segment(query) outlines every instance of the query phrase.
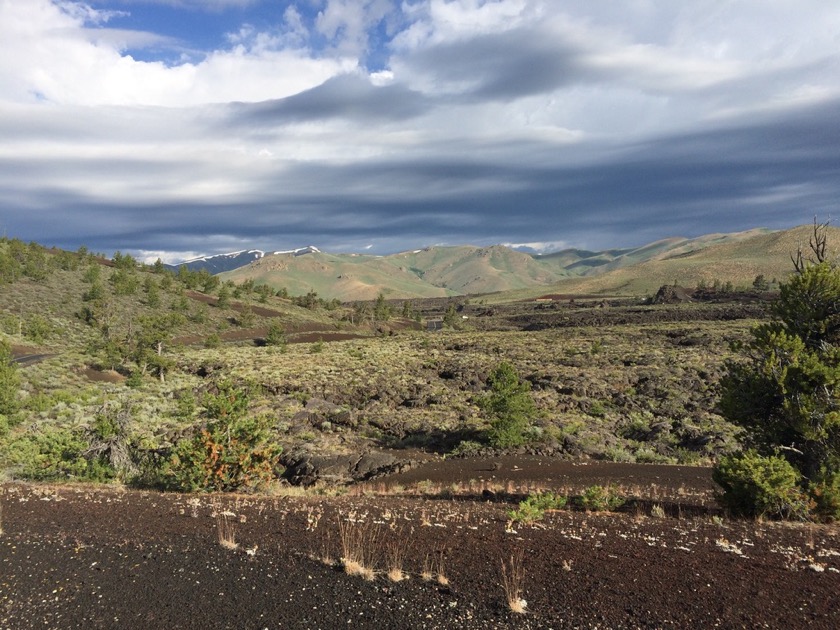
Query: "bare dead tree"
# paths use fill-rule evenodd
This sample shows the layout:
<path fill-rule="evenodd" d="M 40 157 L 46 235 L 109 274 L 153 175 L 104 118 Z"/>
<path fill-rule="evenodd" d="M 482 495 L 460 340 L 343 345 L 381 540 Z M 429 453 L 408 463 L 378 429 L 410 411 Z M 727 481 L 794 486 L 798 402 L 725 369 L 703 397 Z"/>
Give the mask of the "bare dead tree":
<path fill-rule="evenodd" d="M 827 261 L 827 229 L 830 222 L 830 218 L 824 222 L 818 222 L 816 217 L 814 217 L 813 228 L 813 232 L 809 239 L 809 247 L 811 251 L 806 262 L 801 243 L 797 248 L 796 253 L 791 255 L 791 259 L 794 265 L 796 272 L 801 274 L 809 263 L 814 264 L 818 264 Z"/>

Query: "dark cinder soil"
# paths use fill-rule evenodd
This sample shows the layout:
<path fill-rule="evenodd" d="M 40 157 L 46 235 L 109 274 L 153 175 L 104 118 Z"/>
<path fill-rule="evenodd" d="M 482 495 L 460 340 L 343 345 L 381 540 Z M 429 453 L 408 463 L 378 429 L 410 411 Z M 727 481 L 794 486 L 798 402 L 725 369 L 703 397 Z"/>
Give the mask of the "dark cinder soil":
<path fill-rule="evenodd" d="M 618 628 L 705 627 L 840 628 L 840 531 L 837 527 L 732 521 L 700 516 L 694 518 L 654 517 L 645 509 L 616 514 L 561 510 L 530 526 L 510 522 L 506 512 L 516 505 L 505 502 L 404 496 L 274 497 L 165 494 L 100 487 L 0 485 L 3 532 L 0 536 L 0 627 L 9 629 L 50 628 Z M 703 494 L 704 474 L 678 467 L 626 466 L 638 488 L 652 483 L 656 493 Z M 372 581 L 346 575 L 331 559 L 340 558 L 342 533 L 368 556 L 365 562 L 379 571 Z M 510 612 L 502 582 L 502 564 L 520 553 L 522 561 L 521 598 L 527 602 L 525 615 Z M 558 486 L 608 478 L 619 470 L 594 465 L 576 466 L 580 478 L 560 480 Z M 494 473 L 501 484 L 520 470 L 544 464 L 506 459 Z M 391 582 L 384 571 L 395 554 L 409 579 Z M 232 528 L 238 548 L 229 550 L 219 543 L 218 524 Z M 429 468 L 427 478 L 440 474 L 440 482 L 465 483 Z M 692 473 L 698 485 L 687 482 Z"/>
<path fill-rule="evenodd" d="M 494 481 L 506 485 L 544 487 L 576 492 L 592 485 L 615 485 L 632 494 L 638 493 L 648 498 L 653 493 L 674 498 L 689 495 L 711 497 L 715 489 L 711 476 L 711 469 L 707 467 L 691 466 L 617 463 L 600 461 L 572 461 L 553 458 L 523 455 L 509 455 L 492 458 L 477 458 L 473 457 L 437 459 L 405 472 L 381 478 L 377 481 L 387 486 L 411 484 L 426 480 L 439 484 L 462 483 L 472 480 Z"/>

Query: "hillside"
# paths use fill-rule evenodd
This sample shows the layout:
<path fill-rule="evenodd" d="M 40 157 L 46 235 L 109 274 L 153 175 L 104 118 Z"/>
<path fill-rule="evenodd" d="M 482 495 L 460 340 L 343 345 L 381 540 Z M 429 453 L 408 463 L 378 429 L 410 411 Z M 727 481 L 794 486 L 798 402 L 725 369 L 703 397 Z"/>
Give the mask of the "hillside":
<path fill-rule="evenodd" d="M 750 287 L 757 275 L 764 275 L 767 281 L 782 280 L 793 271 L 790 255 L 801 245 L 806 249 L 813 226 L 802 226 L 778 232 L 751 231 L 733 235 L 711 235 L 679 244 L 652 258 L 624 266 L 617 260 L 609 265 L 619 265 L 594 275 L 566 279 L 554 284 L 546 293 L 572 293 L 626 295 L 642 295 L 655 293 L 660 286 L 674 283 L 687 287 L 731 283 L 735 287 Z M 828 243 L 840 243 L 840 228 L 829 228 Z M 535 292 L 519 292 L 520 297 L 535 296 Z"/>
<path fill-rule="evenodd" d="M 321 298 L 345 301 L 371 300 L 381 293 L 387 298 L 426 298 L 462 295 L 494 294 L 492 302 L 534 297 L 546 293 L 564 293 L 618 295 L 645 295 L 656 291 L 661 285 L 676 283 L 687 286 L 729 284 L 747 288 L 760 273 L 769 281 L 785 277 L 791 270 L 789 256 L 800 243 L 807 244 L 812 225 L 779 232 L 757 229 L 729 234 L 710 234 L 695 238 L 666 238 L 637 248 L 594 251 L 570 249 L 546 255 L 523 253 L 504 246 L 477 247 L 473 246 L 432 247 L 385 256 L 322 253 L 317 251 L 303 255 L 281 254 L 268 255 L 246 266 L 218 275 L 222 279 L 239 283 L 249 280 L 278 289 L 284 288 L 293 296 L 315 291 Z"/>
<path fill-rule="evenodd" d="M 38 245 L 3 238 L 0 247 L 0 331 L 21 337 L 24 342 L 46 351 L 86 349 L 88 366 L 118 367 L 126 374 L 139 367 L 130 355 L 117 358 L 113 355 L 116 343 L 136 339 L 148 328 L 161 324 L 168 339 L 232 339 L 261 335 L 271 322 L 278 321 L 288 330 L 333 330 L 337 323 L 326 310 L 304 308 L 288 300 L 250 290 L 225 287 L 207 272 L 182 271 L 175 275 L 161 265 L 144 266 L 129 256 L 117 255 L 113 261 L 95 257 L 85 251 L 75 252 L 49 250 Z M 223 288 L 227 293 L 227 303 L 218 302 Z"/>
<path fill-rule="evenodd" d="M 389 258 L 349 254 L 331 254 L 314 252 L 303 255 L 281 254 L 268 255 L 246 266 L 218 275 L 223 280 L 239 283 L 249 280 L 278 289 L 285 288 L 290 295 L 303 295 L 312 291 L 327 299 L 338 299 L 342 301 L 374 300 L 380 292 L 387 297 L 445 297 L 457 293 L 443 287 L 435 286 L 425 281 L 410 270 L 394 265 Z"/>
<path fill-rule="evenodd" d="M 530 255 L 501 246 L 482 248 L 471 246 L 435 247 L 381 257 L 349 254 L 329 254 L 317 252 L 301 256 L 285 254 L 268 255 L 244 267 L 218 275 L 221 279 L 238 282 L 249 280 L 278 289 L 285 287 L 290 294 L 298 295 L 313 291 L 328 299 L 350 300 L 373 300 L 380 292 L 388 298 L 423 298 L 505 291 L 549 284 L 565 276 L 566 272 L 542 263 Z"/>
<path fill-rule="evenodd" d="M 397 254 L 387 257 L 390 262 L 413 271 L 425 281 L 435 286 L 444 287 L 459 294 L 478 294 L 512 290 L 533 286 L 539 286 L 554 282 L 567 275 L 563 269 L 554 269 L 528 254 L 498 245 L 482 248 L 472 246 L 428 248 L 422 250 Z"/>

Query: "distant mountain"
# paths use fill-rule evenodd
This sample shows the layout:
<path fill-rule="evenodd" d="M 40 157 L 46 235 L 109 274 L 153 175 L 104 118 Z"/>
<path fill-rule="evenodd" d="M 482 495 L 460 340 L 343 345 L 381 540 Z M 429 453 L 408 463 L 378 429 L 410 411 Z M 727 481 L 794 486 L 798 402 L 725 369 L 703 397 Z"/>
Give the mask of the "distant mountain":
<path fill-rule="evenodd" d="M 539 293 L 621 295 L 642 295 L 655 293 L 663 284 L 676 284 L 686 287 L 730 282 L 737 288 L 749 288 L 757 275 L 763 275 L 768 282 L 784 280 L 794 270 L 790 257 L 800 246 L 807 251 L 809 239 L 813 231 L 813 226 L 807 225 L 781 231 L 759 229 L 731 234 L 712 234 L 693 239 L 683 239 L 664 248 L 645 246 L 655 254 L 646 259 L 640 258 L 633 262 L 631 256 L 621 257 L 600 268 L 598 272 L 589 271 L 586 275 L 571 276 L 549 287 L 518 292 L 514 297 L 521 299 L 535 297 Z M 840 229 L 828 227 L 828 243 L 840 243 Z M 829 254 L 836 258 L 839 252 L 833 251 Z"/>
<path fill-rule="evenodd" d="M 324 298 L 346 301 L 374 299 L 380 292 L 387 298 L 415 298 L 510 292 L 525 297 L 548 293 L 646 294 L 674 281 L 689 287 L 703 282 L 711 286 L 717 280 L 747 287 L 759 273 L 768 279 L 783 278 L 790 270 L 789 254 L 799 242 L 807 243 L 810 227 L 804 226 L 781 232 L 758 229 L 729 234 L 712 234 L 690 239 L 678 237 L 663 239 L 640 247 L 597 251 L 570 249 L 548 254 L 528 253 L 500 245 L 485 247 L 468 246 L 430 247 L 384 256 L 323 253 L 312 247 L 286 252 L 264 253 L 253 251 L 201 259 L 186 264 L 202 264 L 211 272 L 223 263 L 229 267 L 220 276 L 238 283 L 248 279 L 299 295 L 312 291 Z M 248 265 L 233 267 L 241 260 L 246 260 Z M 236 257 L 251 254 L 252 260 Z"/>
<path fill-rule="evenodd" d="M 185 261 L 176 265 L 165 265 L 176 272 L 179 267 L 183 266 L 192 271 L 206 270 L 213 275 L 243 267 L 256 260 L 260 259 L 266 255 L 262 250 L 250 250 L 197 258 Z M 297 256 L 320 251 L 312 245 L 304 248 L 283 252 L 273 252 L 277 254 L 289 254 Z"/>
<path fill-rule="evenodd" d="M 375 299 L 380 292 L 389 297 L 443 297 L 457 294 L 457 292 L 433 285 L 423 280 L 415 271 L 393 264 L 389 257 L 353 254 L 331 254 L 319 252 L 304 256 L 282 253 L 268 255 L 248 265 L 219 275 L 222 279 L 237 282 L 252 279 L 258 284 L 266 284 L 277 289 L 286 288 L 291 295 L 302 295 L 314 290 L 321 297 L 346 301 Z"/>

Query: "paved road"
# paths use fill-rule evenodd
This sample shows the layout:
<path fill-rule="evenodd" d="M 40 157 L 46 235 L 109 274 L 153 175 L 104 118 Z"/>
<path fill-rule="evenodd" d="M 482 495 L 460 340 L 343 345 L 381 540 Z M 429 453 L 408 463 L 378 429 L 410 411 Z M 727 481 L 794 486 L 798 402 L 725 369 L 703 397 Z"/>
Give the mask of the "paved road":
<path fill-rule="evenodd" d="M 58 355 L 54 354 L 30 354 L 28 355 L 24 355 L 13 358 L 12 362 L 17 364 L 21 366 L 26 366 L 34 364 L 46 359 Z"/>

